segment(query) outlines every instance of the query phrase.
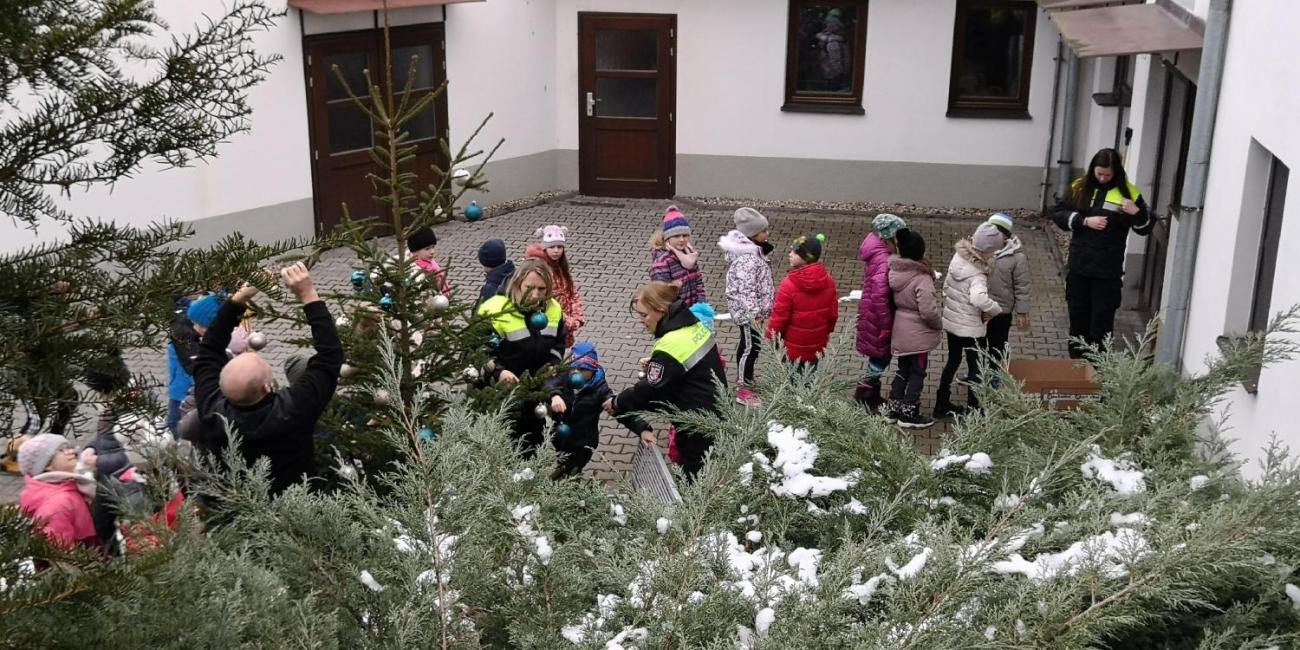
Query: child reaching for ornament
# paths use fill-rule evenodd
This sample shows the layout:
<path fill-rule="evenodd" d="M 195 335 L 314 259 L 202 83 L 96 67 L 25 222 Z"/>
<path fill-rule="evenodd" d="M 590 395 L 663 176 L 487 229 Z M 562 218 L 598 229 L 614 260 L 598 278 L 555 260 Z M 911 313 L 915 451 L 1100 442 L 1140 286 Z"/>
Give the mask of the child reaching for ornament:
<path fill-rule="evenodd" d="M 573 346 L 572 372 L 562 374 L 550 382 L 551 394 L 549 405 L 555 424 L 553 431 L 552 443 L 561 456 L 560 463 L 553 473 L 552 478 L 580 475 L 599 445 L 600 419 L 603 403 L 615 394 L 607 384 L 595 345 L 590 342 L 579 342 Z M 636 415 L 625 415 L 617 418 L 620 424 L 638 435 L 652 431 L 650 424 Z"/>

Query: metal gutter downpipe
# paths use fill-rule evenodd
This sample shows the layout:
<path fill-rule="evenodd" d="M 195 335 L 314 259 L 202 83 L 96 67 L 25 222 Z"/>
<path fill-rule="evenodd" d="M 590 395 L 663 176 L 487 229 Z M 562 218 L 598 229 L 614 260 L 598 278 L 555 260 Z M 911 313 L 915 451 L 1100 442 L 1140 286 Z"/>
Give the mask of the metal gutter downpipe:
<path fill-rule="evenodd" d="M 1065 47 L 1065 93 L 1062 112 L 1062 129 L 1060 155 L 1058 160 L 1057 199 L 1067 197 L 1072 179 L 1076 124 L 1075 112 L 1078 99 L 1078 81 L 1080 66 L 1080 60 L 1070 47 Z"/>
<path fill-rule="evenodd" d="M 1063 53 L 1063 37 L 1058 37 L 1056 56 L 1054 60 L 1055 64 L 1052 99 L 1049 122 L 1049 137 L 1044 157 L 1044 162 L 1040 187 L 1040 213 L 1046 215 L 1048 208 L 1048 197 L 1050 185 L 1051 155 L 1054 149 L 1057 119 L 1060 97 L 1061 70 Z"/>
<path fill-rule="evenodd" d="M 1171 263 L 1169 299 L 1165 308 L 1164 327 L 1160 335 L 1157 348 L 1157 362 L 1170 366 L 1179 372 L 1183 371 L 1183 355 L 1209 168 L 1210 158 L 1225 59 L 1232 0 L 1212 0 L 1207 17 L 1194 108 L 1182 193 L 1176 211 L 1178 226 L 1174 248 L 1169 257 Z"/>

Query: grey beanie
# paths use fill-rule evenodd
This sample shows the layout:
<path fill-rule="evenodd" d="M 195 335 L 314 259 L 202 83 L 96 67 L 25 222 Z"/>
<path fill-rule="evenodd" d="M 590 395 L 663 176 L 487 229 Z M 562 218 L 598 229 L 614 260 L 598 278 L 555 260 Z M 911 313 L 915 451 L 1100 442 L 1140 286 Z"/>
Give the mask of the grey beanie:
<path fill-rule="evenodd" d="M 990 253 L 1001 249 L 1004 244 L 1003 236 L 994 224 L 986 222 L 980 225 L 976 230 L 972 238 L 972 245 L 975 250 L 984 253 Z"/>
<path fill-rule="evenodd" d="M 734 221 L 737 230 L 747 237 L 752 238 L 765 230 L 769 230 L 769 223 L 767 218 L 755 209 L 751 207 L 741 207 L 734 212 Z"/>
<path fill-rule="evenodd" d="M 25 476 L 36 476 L 45 472 L 47 467 L 62 447 L 72 443 L 60 435 L 46 433 L 34 436 L 19 447 L 18 454 L 18 463 L 21 473 Z"/>

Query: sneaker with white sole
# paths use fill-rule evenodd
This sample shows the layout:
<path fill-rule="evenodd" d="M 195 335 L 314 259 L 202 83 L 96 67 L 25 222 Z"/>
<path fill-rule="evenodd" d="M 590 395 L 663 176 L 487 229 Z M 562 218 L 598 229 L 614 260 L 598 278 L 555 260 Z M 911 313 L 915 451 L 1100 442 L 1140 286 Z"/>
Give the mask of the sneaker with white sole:
<path fill-rule="evenodd" d="M 737 392 L 736 402 L 740 404 L 749 407 L 756 407 L 761 405 L 761 401 L 749 387 L 740 387 Z"/>
<path fill-rule="evenodd" d="M 893 410 L 895 414 L 895 421 L 900 427 L 908 429 L 921 429 L 928 428 L 934 425 L 934 420 L 921 413 L 918 405 L 914 404 L 899 404 Z"/>

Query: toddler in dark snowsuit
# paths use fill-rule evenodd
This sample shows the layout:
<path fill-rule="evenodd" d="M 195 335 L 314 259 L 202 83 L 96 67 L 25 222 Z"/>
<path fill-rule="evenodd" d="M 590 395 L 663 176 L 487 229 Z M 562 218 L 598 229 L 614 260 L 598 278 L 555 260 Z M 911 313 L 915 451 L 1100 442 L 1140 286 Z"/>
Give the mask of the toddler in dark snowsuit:
<path fill-rule="evenodd" d="M 604 402 L 615 395 L 607 383 L 594 344 L 580 341 L 573 346 L 572 372 L 562 374 L 552 382 L 551 410 L 556 423 L 552 433 L 553 444 L 562 457 L 553 477 L 578 475 L 590 460 L 599 443 L 600 418 Z M 630 415 L 618 417 L 620 424 L 637 434 L 650 430 L 651 426 L 642 418 Z M 583 380 L 579 385 L 578 376 Z"/>

